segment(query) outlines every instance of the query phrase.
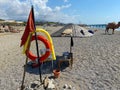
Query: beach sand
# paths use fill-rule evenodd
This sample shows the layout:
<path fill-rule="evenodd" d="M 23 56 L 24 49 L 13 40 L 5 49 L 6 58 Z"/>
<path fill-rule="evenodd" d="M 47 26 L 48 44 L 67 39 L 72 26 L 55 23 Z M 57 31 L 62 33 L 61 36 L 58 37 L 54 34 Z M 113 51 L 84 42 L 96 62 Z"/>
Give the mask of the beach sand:
<path fill-rule="evenodd" d="M 58 89 L 56 90 L 64 90 L 63 85 L 64 87 L 64 84 L 70 85 L 76 89 L 70 89 L 73 90 L 120 90 L 120 32 L 116 31 L 114 35 L 105 35 L 103 30 L 98 30 L 93 37 L 83 38 L 75 37 L 73 38 L 74 42 L 74 45 L 72 49 L 74 59 L 73 64 L 73 68 L 67 67 L 61 69 L 60 77 L 54 80 L 55 84 L 56 84 Z M 25 63 L 26 56 L 22 54 L 22 47 L 20 47 L 21 37 L 23 33 L 23 31 L 19 32 L 21 33 L 16 33 L 0 34 L 0 85 L 0 90 L 18 90 L 18 89 L 21 85 L 23 73 L 24 68 L 23 67 Z M 63 52 L 70 51 L 70 37 L 52 37 L 55 49 L 56 55 L 57 56 L 61 56 Z M 26 87 L 30 85 L 33 81 L 38 80 L 39 80 L 39 77 L 38 68 L 33 69 L 29 67 L 26 72 L 25 85 Z M 51 72 L 50 70 L 51 64 L 45 68 L 43 67 L 47 65 L 42 65 L 42 78 L 46 77 L 44 76 L 49 76 L 49 77 L 53 76 L 52 70 Z M 47 29 L 49 33 L 52 33 L 61 28 L 62 27 L 49 27 Z M 71 90 L 69 89 L 64 89 L 67 90 Z M 44 89 L 40 89 L 38 90 L 42 90 Z"/>

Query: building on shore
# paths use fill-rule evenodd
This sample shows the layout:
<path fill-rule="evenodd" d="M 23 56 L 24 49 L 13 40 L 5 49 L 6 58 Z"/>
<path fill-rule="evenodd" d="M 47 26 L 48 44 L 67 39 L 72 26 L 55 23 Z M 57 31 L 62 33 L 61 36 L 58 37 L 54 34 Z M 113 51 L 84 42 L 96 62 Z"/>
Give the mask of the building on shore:
<path fill-rule="evenodd" d="M 0 20 L 0 24 L 3 25 L 13 25 L 15 26 L 18 25 L 16 26 L 20 25 L 24 25 L 24 22 L 22 21 L 10 20 Z"/>

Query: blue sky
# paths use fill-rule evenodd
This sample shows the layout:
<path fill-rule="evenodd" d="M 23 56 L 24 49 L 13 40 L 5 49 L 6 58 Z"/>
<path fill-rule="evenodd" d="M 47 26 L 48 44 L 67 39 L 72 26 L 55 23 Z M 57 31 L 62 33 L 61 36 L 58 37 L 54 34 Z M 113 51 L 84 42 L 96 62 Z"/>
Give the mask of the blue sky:
<path fill-rule="evenodd" d="M 35 16 L 36 20 L 42 20 L 51 21 L 67 23 L 73 23 L 90 24 L 102 24 L 110 22 L 116 22 L 120 21 L 120 0 L 0 0 L 0 18 L 3 19 L 10 19 L 23 20 L 27 20 L 30 10 L 32 4 L 34 6 Z"/>

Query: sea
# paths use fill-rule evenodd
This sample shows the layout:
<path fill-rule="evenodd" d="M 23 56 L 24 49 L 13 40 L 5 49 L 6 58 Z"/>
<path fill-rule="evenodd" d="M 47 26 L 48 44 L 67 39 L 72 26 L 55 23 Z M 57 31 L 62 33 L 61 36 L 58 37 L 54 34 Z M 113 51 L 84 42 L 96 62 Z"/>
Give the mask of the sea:
<path fill-rule="evenodd" d="M 91 25 L 90 28 L 95 28 L 99 29 L 104 30 L 106 29 L 106 25 L 96 24 L 98 25 Z M 114 30 L 120 31 L 120 27 Z"/>

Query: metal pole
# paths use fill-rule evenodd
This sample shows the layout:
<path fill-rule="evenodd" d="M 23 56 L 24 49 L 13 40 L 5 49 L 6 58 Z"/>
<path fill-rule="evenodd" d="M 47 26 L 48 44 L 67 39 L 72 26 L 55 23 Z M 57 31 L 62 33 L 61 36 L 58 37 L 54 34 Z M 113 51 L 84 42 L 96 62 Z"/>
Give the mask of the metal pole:
<path fill-rule="evenodd" d="M 26 68 L 27 68 L 28 57 L 27 57 L 28 55 L 26 57 L 25 65 L 24 65 L 23 79 L 22 80 L 21 90 L 23 90 L 25 87 L 24 86 L 25 75 L 26 75 Z M 30 45 L 31 45 L 32 33 L 30 33 L 30 38 L 28 42 L 28 49 L 27 50 L 29 51 Z M 28 54 L 28 53 L 27 53 Z"/>

